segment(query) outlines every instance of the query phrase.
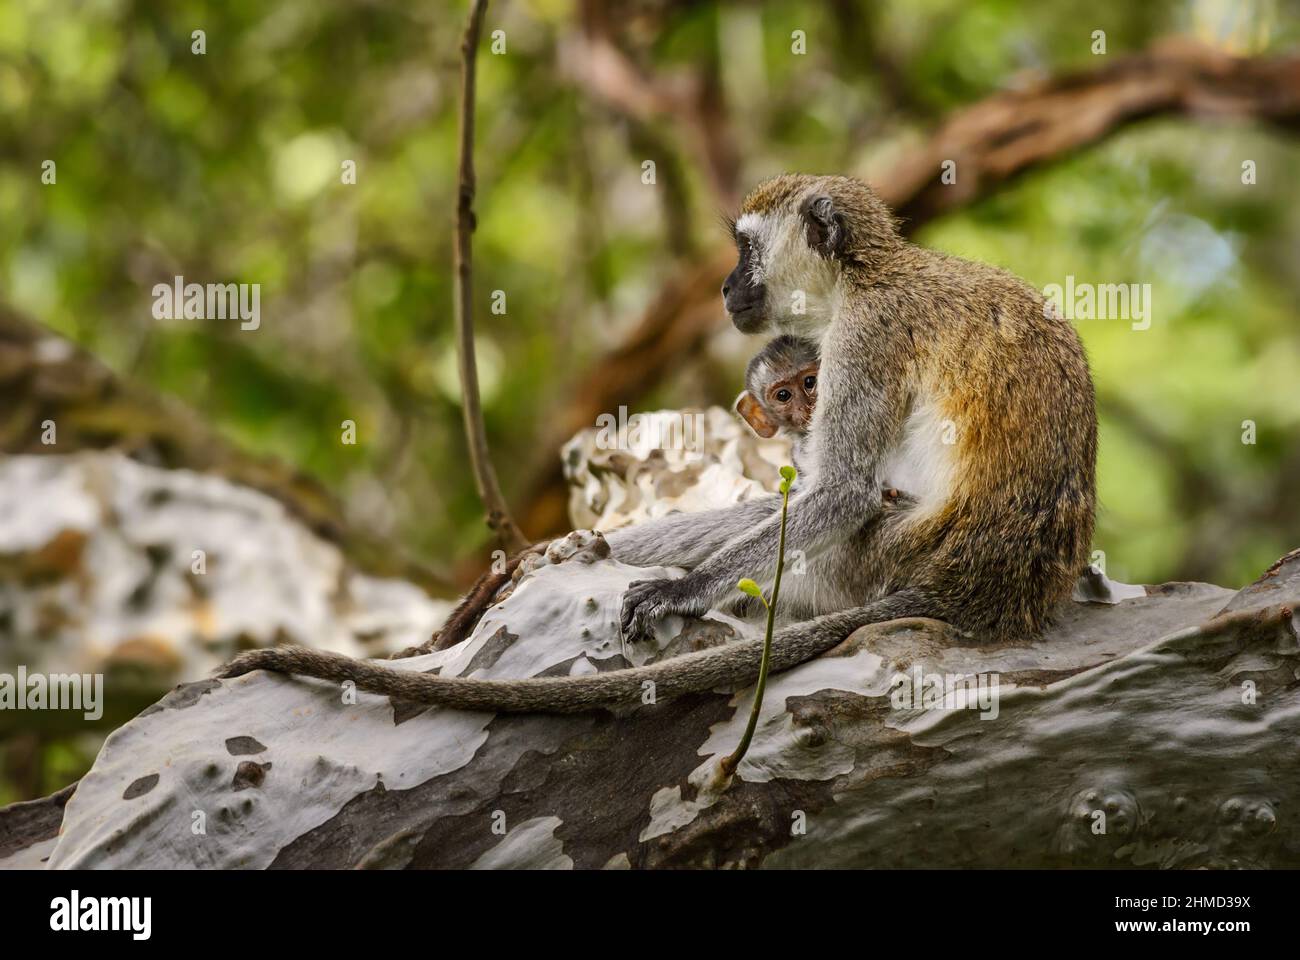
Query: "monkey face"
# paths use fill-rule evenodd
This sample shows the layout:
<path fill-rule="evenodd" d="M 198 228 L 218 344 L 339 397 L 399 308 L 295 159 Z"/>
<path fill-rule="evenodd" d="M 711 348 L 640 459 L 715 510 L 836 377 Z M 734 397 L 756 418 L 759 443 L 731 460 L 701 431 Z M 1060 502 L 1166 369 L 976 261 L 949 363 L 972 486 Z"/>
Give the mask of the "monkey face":
<path fill-rule="evenodd" d="M 790 377 L 773 383 L 767 390 L 766 407 L 771 418 L 781 427 L 799 433 L 806 432 L 809 427 L 816 400 L 816 392 L 819 364 L 813 364 L 803 368 Z"/>
<path fill-rule="evenodd" d="M 735 327 L 743 333 L 759 333 L 767 326 L 765 284 L 758 279 L 760 254 L 750 234 L 745 232 L 735 232 L 735 238 L 738 254 L 738 263 L 726 279 L 722 288 L 725 306 Z"/>
<path fill-rule="evenodd" d="M 819 364 L 815 363 L 805 366 L 793 374 L 773 382 L 760 392 L 760 398 L 747 389 L 737 398 L 735 409 L 755 433 L 761 438 L 771 438 L 783 429 L 796 434 L 803 434 L 808 430 L 816 400 L 816 393 Z"/>
<path fill-rule="evenodd" d="M 758 185 L 746 198 L 731 229 L 737 245 L 738 262 L 722 289 L 731 321 L 743 334 L 773 331 L 816 339 L 821 338 L 834 313 L 836 285 L 846 264 L 869 271 L 885 261 L 902 243 L 891 213 L 866 184 L 851 178 L 829 176 L 781 175 Z"/>
<path fill-rule="evenodd" d="M 830 296 L 837 274 L 835 253 L 844 237 L 843 220 L 826 197 L 818 196 L 801 202 L 796 194 L 789 194 L 773 206 L 744 210 L 732 229 L 738 252 L 738 263 L 723 285 L 724 299 L 734 325 L 743 333 L 759 333 L 774 329 L 814 337 L 829 320 Z"/>

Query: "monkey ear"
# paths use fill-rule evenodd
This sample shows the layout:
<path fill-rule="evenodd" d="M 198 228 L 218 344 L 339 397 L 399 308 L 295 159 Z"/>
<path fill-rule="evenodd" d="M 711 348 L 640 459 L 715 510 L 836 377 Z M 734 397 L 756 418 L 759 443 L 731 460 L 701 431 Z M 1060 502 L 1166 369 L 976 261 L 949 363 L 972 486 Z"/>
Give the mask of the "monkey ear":
<path fill-rule="evenodd" d="M 758 437 L 766 439 L 776 436 L 777 428 L 768 418 L 761 405 L 749 390 L 745 390 L 738 397 L 735 403 L 735 409 L 751 429 Z"/>
<path fill-rule="evenodd" d="M 834 259 L 843 255 L 847 245 L 847 236 L 843 214 L 837 210 L 831 197 L 824 194 L 817 194 L 807 199 L 803 205 L 802 213 L 805 224 L 806 238 L 809 246 L 825 259 Z"/>

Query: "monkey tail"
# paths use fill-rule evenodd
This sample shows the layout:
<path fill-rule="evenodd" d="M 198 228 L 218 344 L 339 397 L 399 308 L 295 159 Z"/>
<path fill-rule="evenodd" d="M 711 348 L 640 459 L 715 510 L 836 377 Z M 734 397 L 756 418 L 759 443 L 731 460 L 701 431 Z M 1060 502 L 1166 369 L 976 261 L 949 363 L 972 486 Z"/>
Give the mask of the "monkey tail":
<path fill-rule="evenodd" d="M 642 700 L 646 702 L 753 680 L 759 675 L 763 641 L 750 640 L 707 649 L 648 665 L 588 675 L 507 680 L 449 677 L 395 668 L 334 653 L 299 647 L 281 647 L 250 651 L 234 659 L 215 675 L 226 680 L 260 669 L 301 675 L 340 683 L 350 681 L 363 691 L 410 701 L 466 710 L 535 713 L 579 713 Z M 933 608 L 919 592 L 907 589 L 860 607 L 795 624 L 774 634 L 771 667 L 774 672 L 789 669 L 832 648 L 860 626 L 904 617 L 933 615 Z"/>

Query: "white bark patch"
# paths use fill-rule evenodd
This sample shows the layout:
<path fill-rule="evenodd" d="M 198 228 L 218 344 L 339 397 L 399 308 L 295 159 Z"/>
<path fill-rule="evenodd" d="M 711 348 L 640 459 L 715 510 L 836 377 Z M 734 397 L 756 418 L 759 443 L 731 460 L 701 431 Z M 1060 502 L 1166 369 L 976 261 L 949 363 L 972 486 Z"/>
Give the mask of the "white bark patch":
<path fill-rule="evenodd" d="M 769 678 L 754 737 L 736 772 L 737 777 L 752 782 L 764 782 L 777 778 L 825 780 L 847 772 L 853 767 L 854 753 L 848 746 L 829 741 L 819 745 L 808 745 L 803 731 L 794 728 L 793 718 L 786 708 L 787 698 L 814 694 L 823 690 L 836 689 L 867 696 L 879 696 L 889 690 L 889 676 L 880 657 L 861 649 L 851 657 L 816 659 Z M 753 685 L 737 693 L 731 703 L 737 710 L 730 720 L 712 727 L 710 737 L 700 748 L 700 755 L 728 755 L 739 742 L 749 719 L 754 693 Z"/>
<path fill-rule="evenodd" d="M 32 670 L 101 672 L 109 660 L 161 670 L 160 692 L 180 680 L 202 677 L 246 645 L 268 646 L 286 640 L 355 656 L 385 654 L 423 641 L 446 616 L 451 604 L 433 600 L 412 583 L 368 576 L 350 567 L 338 547 L 309 531 L 275 499 L 217 477 L 187 471 L 153 468 L 112 453 L 84 453 L 66 456 L 12 456 L 0 461 L 0 554 L 37 557 L 59 577 L 0 579 L 0 608 L 9 612 L 17 642 L 12 657 Z M 202 574 L 195 571 L 194 551 L 202 551 Z"/>
<path fill-rule="evenodd" d="M 563 822 L 554 816 L 531 819 L 509 830 L 500 842 L 481 856 L 471 865 L 469 869 L 527 869 L 532 870 L 573 869 L 573 861 L 564 854 L 561 841 L 554 836 L 554 831 Z"/>
<path fill-rule="evenodd" d="M 406 789 L 467 764 L 486 737 L 492 714 L 429 711 L 395 727 L 389 699 L 358 693 L 356 705 L 343 705 L 338 684 L 256 673 L 217 685 L 189 708 L 167 708 L 142 715 L 112 734 L 66 808 L 62 835 L 48 865 L 54 868 L 110 868 L 128 864 L 140 867 L 265 868 L 284 845 L 333 817 L 352 798 L 381 784 L 388 790 Z M 233 781 L 240 761 L 272 764 L 259 788 L 238 790 Z M 225 740 L 248 735 L 267 747 L 254 756 L 230 756 Z M 127 786 L 151 772 L 160 776 L 157 787 L 133 800 L 122 799 Z M 427 669 L 445 656 L 439 654 L 393 663 L 398 669 Z M 194 811 L 206 813 L 206 835 L 194 835 L 190 828 Z"/>
<path fill-rule="evenodd" d="M 405 790 L 468 764 L 487 738 L 491 714 L 431 709 L 395 725 L 390 699 L 357 692 L 355 706 L 342 703 L 342 688 L 334 683 L 257 672 L 216 685 L 188 708 L 169 707 L 137 717 L 112 735 L 66 809 L 63 834 L 49 864 L 55 867 L 140 866 L 258 868 L 269 865 L 283 847 L 336 815 L 349 801 L 381 784 L 388 790 Z M 667 618 L 657 626 L 656 643 L 621 647 L 617 615 L 622 594 L 631 580 L 679 575 L 673 568 L 638 568 L 609 560 L 593 563 L 571 562 L 542 566 L 523 579 L 513 593 L 488 611 L 467 640 L 453 649 L 388 663 L 395 669 L 422 671 L 441 666 L 441 674 L 517 679 L 555 670 L 572 661 L 593 666 L 622 654 L 636 666 L 652 659 L 682 631 L 682 617 Z M 272 764 L 258 788 L 235 789 L 235 771 L 241 761 Z M 232 737 L 252 737 L 268 749 L 250 756 L 231 756 L 225 742 Z M 514 640 L 489 663 L 469 668 L 502 629 Z M 513 858 L 541 834 L 525 833 L 497 853 L 498 860 Z M 129 785 L 157 773 L 158 784 L 147 793 L 123 800 Z M 193 836 L 189 826 L 195 809 L 207 814 L 207 835 Z M 740 631 L 749 625 L 718 612 L 709 616 Z"/>

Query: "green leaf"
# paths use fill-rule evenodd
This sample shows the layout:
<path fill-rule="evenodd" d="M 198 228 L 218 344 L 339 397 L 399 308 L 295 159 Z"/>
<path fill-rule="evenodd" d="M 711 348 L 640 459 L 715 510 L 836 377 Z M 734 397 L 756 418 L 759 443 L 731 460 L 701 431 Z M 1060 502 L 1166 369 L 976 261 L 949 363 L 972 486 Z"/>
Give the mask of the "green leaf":
<path fill-rule="evenodd" d="M 781 467 L 779 471 L 782 478 L 782 482 L 779 486 L 779 492 L 784 495 L 789 493 L 792 485 L 797 476 L 797 472 L 793 466 L 787 465 Z"/>
<path fill-rule="evenodd" d="M 762 599 L 762 593 L 760 588 L 754 580 L 747 578 L 743 578 L 737 584 L 737 588 L 741 591 L 751 596 Z"/>

